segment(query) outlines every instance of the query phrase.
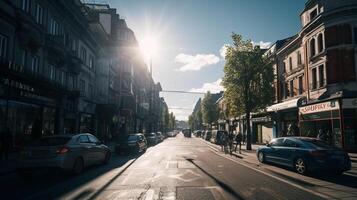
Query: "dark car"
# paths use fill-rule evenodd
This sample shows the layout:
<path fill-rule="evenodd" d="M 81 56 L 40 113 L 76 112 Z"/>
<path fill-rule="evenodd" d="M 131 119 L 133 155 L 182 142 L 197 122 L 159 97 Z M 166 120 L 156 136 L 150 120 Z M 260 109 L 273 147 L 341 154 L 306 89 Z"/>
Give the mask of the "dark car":
<path fill-rule="evenodd" d="M 314 171 L 331 171 L 336 174 L 340 174 L 351 169 L 351 162 L 349 157 L 347 153 L 340 149 L 329 145 L 323 141 L 314 138 L 300 137 L 283 137 L 271 140 L 265 147 L 259 147 L 257 151 L 257 157 L 260 162 L 270 162 L 294 168 L 298 173 L 303 174 Z"/>
<path fill-rule="evenodd" d="M 191 129 L 185 129 L 181 132 L 183 133 L 185 137 L 191 137 L 192 135 Z"/>
<path fill-rule="evenodd" d="M 159 141 L 158 137 L 157 137 L 156 133 L 148 133 L 144 135 L 146 136 L 145 137 L 147 141 L 148 145 L 152 146 L 157 144 Z"/>
<path fill-rule="evenodd" d="M 120 140 L 119 144 L 116 145 L 115 150 L 116 152 L 121 153 L 125 152 L 126 153 L 138 153 L 145 152 L 147 149 L 147 143 L 146 139 L 144 135 L 140 133 L 136 134 L 130 134 L 120 139 Z"/>
<path fill-rule="evenodd" d="M 31 171 L 45 168 L 47 169 L 51 169 L 55 168 L 68 171 L 72 171 L 76 174 L 81 173 L 84 168 L 88 166 L 100 163 L 108 163 L 111 157 L 111 152 L 109 148 L 91 134 L 85 133 L 73 135 L 63 135 L 45 136 L 25 147 L 21 150 L 17 159 L 17 171 L 21 176 L 25 175 L 29 175 Z"/>
<path fill-rule="evenodd" d="M 161 132 L 157 132 L 156 134 L 159 142 L 161 142 L 166 138 L 164 136 Z"/>

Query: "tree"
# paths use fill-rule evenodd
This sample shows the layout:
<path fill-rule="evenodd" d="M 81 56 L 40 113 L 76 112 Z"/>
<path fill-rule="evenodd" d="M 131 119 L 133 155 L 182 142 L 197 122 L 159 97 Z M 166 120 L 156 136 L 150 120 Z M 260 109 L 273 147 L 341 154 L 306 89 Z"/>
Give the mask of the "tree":
<path fill-rule="evenodd" d="M 253 46 L 251 40 L 243 40 L 242 36 L 234 33 L 232 35 L 233 45 L 227 47 L 226 62 L 224 68 L 223 86 L 225 87 L 225 96 L 231 114 L 240 115 L 245 114 L 247 126 L 247 149 L 251 151 L 251 136 L 250 117 L 250 113 L 264 108 L 272 102 L 273 96 L 273 77 L 274 79 L 272 63 L 269 58 L 262 55 L 263 53 L 259 46 Z"/>
<path fill-rule="evenodd" d="M 175 125 L 176 122 L 175 117 L 172 111 L 169 115 L 169 129 L 172 130 L 174 129 L 176 124 Z"/>
<path fill-rule="evenodd" d="M 201 107 L 202 117 L 203 122 L 207 124 L 210 124 L 218 120 L 218 115 L 219 117 L 218 110 L 218 109 L 210 92 L 208 91 L 202 101 Z"/>

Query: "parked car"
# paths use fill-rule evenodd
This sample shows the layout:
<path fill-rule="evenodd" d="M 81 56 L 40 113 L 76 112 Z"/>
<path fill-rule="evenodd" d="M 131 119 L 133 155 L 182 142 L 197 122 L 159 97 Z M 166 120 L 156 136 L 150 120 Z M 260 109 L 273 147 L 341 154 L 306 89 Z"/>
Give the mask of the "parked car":
<path fill-rule="evenodd" d="M 191 129 L 185 129 L 182 131 L 185 137 L 191 137 L 192 135 Z"/>
<path fill-rule="evenodd" d="M 46 168 L 52 169 L 53 168 L 57 168 L 62 170 L 71 171 L 77 174 L 81 173 L 85 167 L 95 164 L 110 162 L 111 154 L 110 149 L 91 134 L 85 133 L 72 135 L 63 135 L 45 136 L 25 147 L 21 150 L 17 159 L 17 171 L 20 176 L 24 176 L 29 175 L 31 171 Z"/>
<path fill-rule="evenodd" d="M 222 136 L 225 132 L 226 131 L 217 130 L 213 130 L 212 133 L 212 137 L 211 135 L 210 141 L 215 144 L 219 144 L 218 145 L 222 144 Z"/>
<path fill-rule="evenodd" d="M 164 140 L 164 136 L 161 132 L 157 132 L 156 134 L 160 143 L 161 142 Z"/>
<path fill-rule="evenodd" d="M 121 152 L 130 153 L 138 153 L 145 152 L 147 149 L 147 143 L 146 139 L 144 135 L 140 133 L 136 133 L 138 134 L 131 134 L 127 135 L 123 138 L 121 138 L 121 140 L 115 147 L 115 151 L 119 153 Z"/>
<path fill-rule="evenodd" d="M 303 174 L 314 171 L 331 171 L 337 174 L 341 174 L 345 171 L 351 170 L 351 161 L 347 153 L 340 149 L 329 145 L 323 141 L 314 138 L 300 137 L 283 137 L 271 140 L 267 145 L 263 147 L 259 147 L 257 151 L 257 157 L 260 162 L 270 162 L 294 168 L 298 173 Z"/>
<path fill-rule="evenodd" d="M 147 144 L 151 146 L 155 145 L 159 143 L 159 140 L 156 134 L 157 133 L 147 133 L 146 135 L 145 133 L 145 137 L 147 141 Z"/>
<path fill-rule="evenodd" d="M 211 141 L 210 140 L 212 136 L 212 132 L 209 130 L 205 131 L 205 133 L 203 139 L 207 141 Z"/>

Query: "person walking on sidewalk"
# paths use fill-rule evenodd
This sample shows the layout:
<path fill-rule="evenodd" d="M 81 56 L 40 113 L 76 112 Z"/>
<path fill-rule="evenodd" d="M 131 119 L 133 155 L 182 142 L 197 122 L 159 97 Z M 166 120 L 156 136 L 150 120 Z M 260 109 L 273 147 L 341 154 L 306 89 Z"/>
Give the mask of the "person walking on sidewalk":
<path fill-rule="evenodd" d="M 235 138 L 236 141 L 235 152 L 237 152 L 237 147 L 239 144 L 239 153 L 241 153 L 241 148 L 242 136 L 241 132 L 238 132 L 238 133 Z"/>
<path fill-rule="evenodd" d="M 222 135 L 222 143 L 223 151 L 226 153 L 228 153 L 228 137 L 227 132 L 224 132 Z"/>

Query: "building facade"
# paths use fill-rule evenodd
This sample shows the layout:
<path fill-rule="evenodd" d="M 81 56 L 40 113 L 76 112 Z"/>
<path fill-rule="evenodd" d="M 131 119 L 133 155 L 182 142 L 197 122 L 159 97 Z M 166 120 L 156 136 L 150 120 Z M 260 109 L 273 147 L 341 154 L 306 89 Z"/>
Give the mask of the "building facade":
<path fill-rule="evenodd" d="M 104 141 L 116 139 L 118 135 L 144 131 L 148 125 L 147 121 L 152 120 L 148 113 L 155 106 L 159 109 L 161 104 L 157 103 L 160 98 L 152 76 L 139 53 L 138 44 L 134 33 L 126 24 L 125 20 L 120 18 L 115 9 L 103 4 L 84 4 L 78 0 L 60 0 L 56 1 L 34 0 L 5 0 L 0 2 L 0 133 L 10 130 L 14 145 L 21 145 L 45 135 L 87 132 L 94 134 Z M 159 124 L 158 117 L 149 123 Z"/>

